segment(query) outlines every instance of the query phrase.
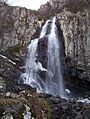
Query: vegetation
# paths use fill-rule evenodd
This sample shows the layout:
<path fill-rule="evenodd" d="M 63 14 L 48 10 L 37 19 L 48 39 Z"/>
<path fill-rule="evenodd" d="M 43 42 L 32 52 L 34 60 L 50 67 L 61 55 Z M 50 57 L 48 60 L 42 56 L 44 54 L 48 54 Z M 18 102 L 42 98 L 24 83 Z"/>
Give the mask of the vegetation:
<path fill-rule="evenodd" d="M 20 53 L 20 51 L 24 46 L 22 44 L 18 43 L 17 45 L 9 47 L 8 49 L 9 53 Z"/>

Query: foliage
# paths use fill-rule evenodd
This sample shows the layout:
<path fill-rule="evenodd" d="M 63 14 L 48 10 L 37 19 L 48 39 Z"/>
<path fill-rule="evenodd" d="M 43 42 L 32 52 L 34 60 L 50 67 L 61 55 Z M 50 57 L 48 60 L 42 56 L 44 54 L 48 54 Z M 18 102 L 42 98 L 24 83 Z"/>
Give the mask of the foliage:
<path fill-rule="evenodd" d="M 42 103 L 45 113 L 45 119 L 51 119 L 51 108 L 48 103 L 47 101 L 43 100 L 43 103 Z"/>
<path fill-rule="evenodd" d="M 15 45 L 8 48 L 9 53 L 19 53 L 20 51 L 24 46 L 21 44 L 19 43 Z"/>

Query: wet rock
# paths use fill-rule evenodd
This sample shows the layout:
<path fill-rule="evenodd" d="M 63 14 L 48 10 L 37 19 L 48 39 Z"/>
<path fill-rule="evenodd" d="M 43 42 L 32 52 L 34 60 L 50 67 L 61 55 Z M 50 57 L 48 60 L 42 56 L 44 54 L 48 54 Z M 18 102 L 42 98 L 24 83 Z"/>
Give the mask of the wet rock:
<path fill-rule="evenodd" d="M 51 100 L 53 104 L 58 104 L 60 102 L 60 98 L 52 98 Z"/>
<path fill-rule="evenodd" d="M 89 1 L 84 1 L 86 0 L 80 1 L 82 0 L 77 1 L 69 0 L 61 0 L 63 1 L 57 0 L 50 0 L 50 3 L 45 4 L 47 5 L 42 5 L 40 9 L 38 10 L 45 11 L 45 9 L 47 14 L 48 10 L 51 14 L 51 16 L 48 12 L 48 17 L 56 15 L 59 20 L 59 27 L 60 29 L 60 24 L 63 32 L 64 37 L 65 51 L 66 57 L 68 61 L 69 59 L 68 63 L 66 60 L 64 67 L 65 65 L 64 70 L 65 71 L 64 75 L 72 74 L 76 79 L 80 87 L 84 87 L 85 85 L 85 88 L 90 87 L 90 84 L 84 82 L 88 82 L 90 79 L 90 64 L 89 66 L 90 58 L 90 38 L 88 34 L 90 33 L 90 15 L 90 11 L 89 7 L 90 5 Z M 78 79 L 79 78 L 83 83 L 78 82 L 77 78 Z M 79 69 L 83 70 L 82 74 L 80 71 L 81 70 L 76 70 Z M 44 15 L 43 12 L 40 14 Z M 85 81 L 83 80 L 89 80 L 87 81 L 83 82 Z M 50 6 L 49 8 L 47 7 Z M 71 80 L 73 79 L 72 77 Z M 47 18 L 47 16 L 45 17 Z M 70 75 L 69 76 L 70 78 Z M 78 78 L 77 77 L 78 75 Z M 83 86 L 80 86 L 81 85 Z"/>
<path fill-rule="evenodd" d="M 5 114 L 3 114 L 5 115 L 0 118 L 2 119 L 13 119 L 13 116 L 9 113 Z"/>
<path fill-rule="evenodd" d="M 6 82 L 4 78 L 0 77 L 0 93 L 3 92 L 3 94 L 6 90 Z"/>
<path fill-rule="evenodd" d="M 48 42 L 48 36 L 46 36 L 44 37 L 39 39 L 38 46 L 38 59 L 37 57 L 38 61 L 38 63 L 39 61 L 46 70 L 47 68 L 47 50 L 48 44 L 47 46 Z M 43 50 L 42 51 L 42 49 L 43 49 Z"/>

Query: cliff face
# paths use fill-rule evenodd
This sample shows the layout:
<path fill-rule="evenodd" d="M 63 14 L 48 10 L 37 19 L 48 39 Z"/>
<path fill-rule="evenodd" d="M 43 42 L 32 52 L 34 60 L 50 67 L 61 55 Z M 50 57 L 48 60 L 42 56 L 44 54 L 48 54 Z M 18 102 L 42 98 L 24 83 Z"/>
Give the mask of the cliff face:
<path fill-rule="evenodd" d="M 55 12 L 54 15 L 58 15 L 57 16 L 59 19 L 63 32 L 65 43 L 65 48 L 66 56 L 70 57 L 72 60 L 75 66 L 76 67 L 84 69 L 89 73 L 90 73 L 90 41 L 90 9 L 90 1 L 86 0 L 54 0 L 50 0 L 51 10 Z"/>
<path fill-rule="evenodd" d="M 81 12 L 73 13 L 69 11 L 65 11 L 62 13 L 57 15 L 60 19 L 60 21 L 63 32 L 65 40 L 66 55 L 70 57 L 71 57 L 74 62 L 76 67 L 78 67 L 88 70 L 88 69 L 90 66 L 90 47 L 89 49 L 90 41 L 90 35 L 89 37 L 90 31 L 90 21 L 89 23 L 90 19 L 90 15 L 89 17 L 90 10 L 85 9 L 83 12 Z"/>
<path fill-rule="evenodd" d="M 36 11 L 27 10 L 26 8 L 14 7 L 10 7 L 6 5 L 2 5 L 0 12 L 1 12 L 1 16 L 0 17 L 4 19 L 1 20 L 0 26 L 3 26 L 1 27 L 0 28 L 0 29 L 4 29 L 0 31 L 0 51 L 6 50 L 8 48 L 12 46 L 14 46 L 20 44 L 21 46 L 25 46 L 26 44 L 30 43 L 30 40 L 32 36 L 36 31 L 37 27 L 39 27 L 40 23 L 39 25 L 38 14 Z"/>
<path fill-rule="evenodd" d="M 12 65 L 15 65 L 15 69 L 23 70 L 22 67 L 21 67 L 26 55 L 25 51 L 26 46 L 30 43 L 31 38 L 33 38 L 33 36 L 38 37 L 40 32 L 37 33 L 36 31 L 39 31 L 40 28 L 44 19 L 46 19 L 56 15 L 59 20 L 59 22 L 61 26 L 63 32 L 65 45 L 66 63 L 67 66 L 69 66 L 69 69 L 78 69 L 83 70 L 83 74 L 80 75 L 82 78 L 90 75 L 90 34 L 90 10 L 89 5 L 90 7 L 90 3 L 89 1 L 81 0 L 77 1 L 71 0 L 49 0 L 51 1 L 46 4 L 41 6 L 38 12 L 29 10 L 25 8 L 15 7 L 9 7 L 8 5 L 0 3 L 0 16 L 2 19 L 0 22 L 0 54 L 1 52 L 0 59 L 1 60 L 0 67 L 1 69 L 0 74 L 4 76 L 5 76 L 5 74 L 10 74 L 10 70 L 7 69 L 11 69 Z M 6 56 L 8 58 L 3 57 L 2 55 Z M 67 61 L 68 59 L 70 59 L 68 63 Z M 4 71 L 4 70 L 8 72 L 6 73 Z M 10 76 L 11 78 L 12 74 L 12 72 Z"/>
<path fill-rule="evenodd" d="M 31 37 L 33 38 L 33 36 L 36 32 L 37 28 L 39 30 L 41 24 L 41 20 L 40 22 L 38 12 L 26 9 L 27 8 L 13 7 L 7 5 L 7 4 L 0 2 L 0 35 L 0 76 L 4 77 L 5 78 L 11 79 L 19 77 L 21 73 L 19 72 L 21 64 L 24 62 L 23 58 L 25 59 L 26 52 L 26 48 L 29 43 L 30 43 Z M 16 76 L 14 75 L 19 74 Z M 37 38 L 37 35 L 36 36 Z"/>
<path fill-rule="evenodd" d="M 43 17 L 44 18 L 49 18 L 55 16 L 59 19 L 59 23 L 61 26 L 62 32 L 63 30 L 65 48 L 65 55 L 66 53 L 65 61 L 66 67 L 64 68 L 68 75 L 70 80 L 68 85 L 69 85 L 69 87 L 71 82 L 71 87 L 76 88 L 85 86 L 85 89 L 89 83 L 82 82 L 85 81 L 90 81 L 90 34 L 90 1 L 84 0 L 49 0 L 51 1 L 46 4 L 41 6 L 39 10 L 39 12 Z M 66 80 L 68 79 L 66 78 L 65 78 Z M 49 14 L 46 14 L 47 13 Z"/>
<path fill-rule="evenodd" d="M 23 61 L 25 61 L 26 50 L 27 46 L 30 42 L 31 38 L 34 38 L 39 36 L 39 30 L 42 24 L 43 20 L 51 17 L 55 15 L 56 15 L 59 20 L 59 24 L 58 27 L 60 27 L 60 24 L 63 32 L 65 45 L 65 55 L 66 53 L 65 59 L 67 67 L 67 72 L 68 72 L 74 76 L 72 77 L 68 77 L 70 78 L 69 85 L 70 87 L 70 82 L 72 82 L 71 84 L 73 88 L 71 88 L 71 96 L 74 88 L 75 91 L 77 87 L 77 89 L 76 94 L 77 92 L 80 97 L 79 92 L 82 96 L 81 92 L 83 92 L 85 96 L 86 94 L 90 95 L 89 93 L 90 87 L 90 80 L 89 82 L 82 80 L 85 79 L 85 80 L 90 79 L 86 77 L 90 76 L 90 19 L 90 4 L 89 0 L 51 0 L 45 5 L 41 6 L 41 7 L 38 12 L 29 10 L 25 9 L 27 8 L 13 7 L 9 7 L 8 5 L 0 3 L 0 19 L 1 17 L 0 24 L 0 99 L 0 112 L 0 116 L 2 119 L 5 118 L 20 118 L 20 119 L 24 117 L 26 118 L 29 113 L 29 117 L 40 119 L 44 118 L 47 119 L 51 118 L 52 119 L 58 119 L 73 118 L 77 119 L 84 118 L 90 118 L 90 104 L 83 104 L 78 102 L 74 100 L 67 101 L 59 98 L 48 95 L 39 95 L 35 94 L 34 89 L 32 90 L 30 89 L 32 88 L 27 85 L 23 85 L 20 81 L 20 85 L 18 82 L 20 78 L 21 73 L 24 72 L 24 67 L 21 67 L 24 65 Z M 42 44 L 39 43 L 40 46 L 45 49 L 46 47 L 41 43 Z M 44 52 L 39 49 L 41 53 L 46 55 L 46 52 Z M 89 87 L 88 93 L 85 92 L 85 88 L 87 91 L 87 87 Z M 82 85 L 82 90 L 79 90 Z M 45 37 L 44 43 L 45 42 L 46 38 Z M 67 86 L 67 81 L 65 85 Z M 42 62 L 44 62 L 42 58 Z M 86 101 L 88 101 L 87 98 Z M 79 69 L 78 71 L 76 70 Z M 45 100 L 42 99 L 44 98 Z M 29 107 L 26 106 L 28 105 Z"/>
<path fill-rule="evenodd" d="M 90 7 L 90 1 L 88 0 L 50 0 L 50 3 L 53 8 L 57 8 L 58 6 L 58 9 L 62 9 L 63 8 L 68 7 L 68 8 L 70 11 L 72 7 L 74 11 L 75 10 L 76 12 L 76 10 L 80 11 L 88 7 Z"/>

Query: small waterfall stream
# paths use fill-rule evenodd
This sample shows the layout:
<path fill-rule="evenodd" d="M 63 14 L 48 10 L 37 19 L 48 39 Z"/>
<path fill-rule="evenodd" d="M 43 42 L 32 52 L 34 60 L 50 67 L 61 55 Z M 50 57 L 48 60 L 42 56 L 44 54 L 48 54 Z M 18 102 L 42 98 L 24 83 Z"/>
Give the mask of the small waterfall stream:
<path fill-rule="evenodd" d="M 47 28 L 49 21 L 48 19 L 43 27 L 39 38 L 43 38 L 45 35 L 47 31 Z"/>
<path fill-rule="evenodd" d="M 37 92 L 43 93 L 47 93 L 51 94 L 55 96 L 65 97 L 64 93 L 63 78 L 61 66 L 62 65 L 61 62 L 60 57 L 62 57 L 61 53 L 60 52 L 61 49 L 59 44 L 61 43 L 60 40 L 59 38 L 58 40 L 57 32 L 57 28 L 55 23 L 56 21 L 56 17 L 54 17 L 51 22 L 51 19 L 46 21 L 45 25 L 42 28 L 42 30 L 39 38 L 37 39 L 32 40 L 30 45 L 28 47 L 28 52 L 26 62 L 26 70 L 24 74 L 22 75 L 24 80 L 24 83 L 30 85 L 32 87 L 37 89 Z M 50 32 L 47 37 L 48 38 L 48 42 L 47 47 L 48 45 L 47 54 L 47 58 L 48 60 L 46 66 L 47 64 L 47 68 L 46 70 L 38 60 L 37 57 L 38 59 L 38 45 L 39 39 L 43 39 L 44 36 L 45 38 L 48 28 L 48 24 L 50 27 Z M 38 73 L 39 71 L 44 72 L 46 72 L 46 78 L 44 82 L 40 77 Z"/>
<path fill-rule="evenodd" d="M 63 57 L 61 56 L 60 55 L 60 50 L 63 50 L 61 49 L 60 49 L 59 40 L 57 36 L 57 28 L 55 24 L 56 20 L 56 16 L 55 18 L 54 16 L 53 21 L 51 25 L 51 29 L 50 34 L 48 40 L 48 68 L 47 66 L 48 72 L 49 72 L 46 80 L 47 92 L 48 93 L 58 96 L 56 95 L 61 95 L 59 96 L 64 97 L 64 92 L 63 81 L 62 81 L 63 79 L 61 67 L 61 62 L 60 57 Z"/>

